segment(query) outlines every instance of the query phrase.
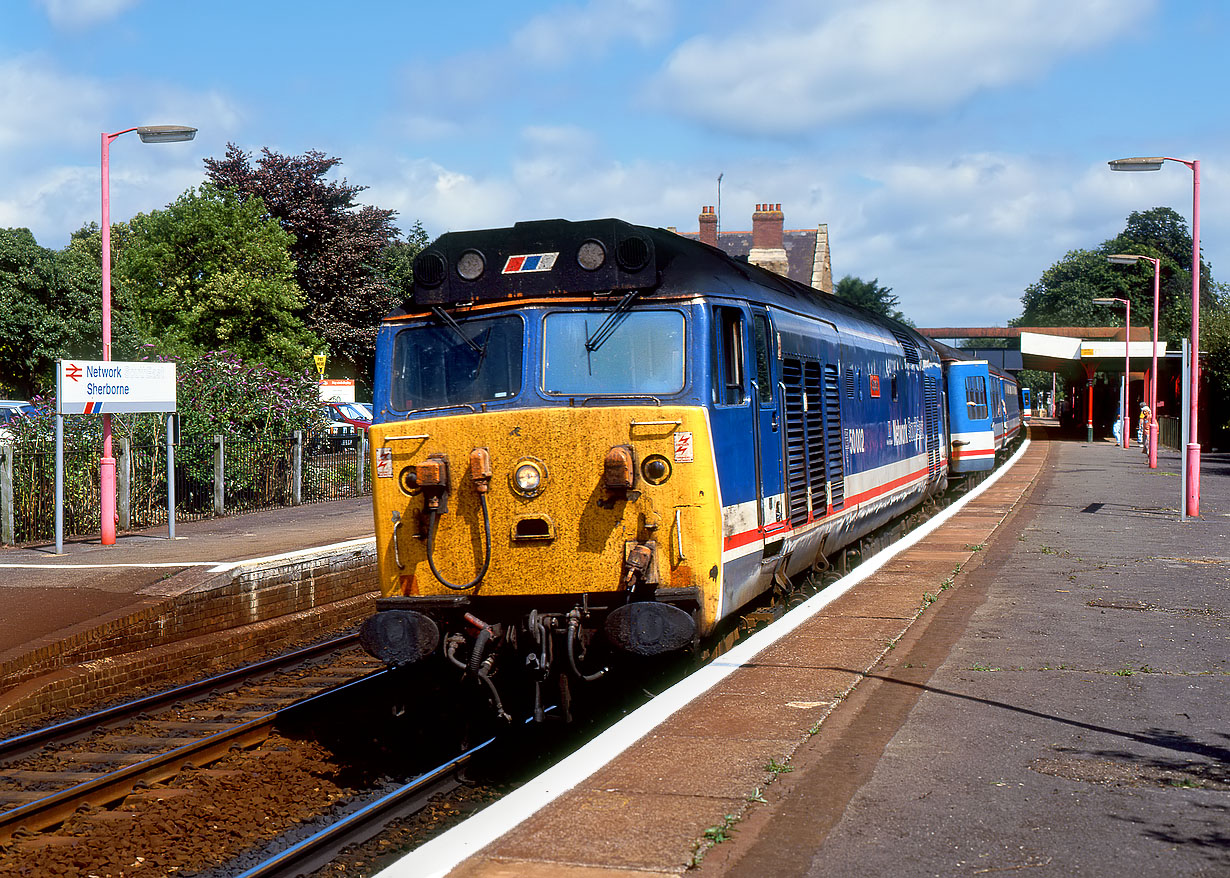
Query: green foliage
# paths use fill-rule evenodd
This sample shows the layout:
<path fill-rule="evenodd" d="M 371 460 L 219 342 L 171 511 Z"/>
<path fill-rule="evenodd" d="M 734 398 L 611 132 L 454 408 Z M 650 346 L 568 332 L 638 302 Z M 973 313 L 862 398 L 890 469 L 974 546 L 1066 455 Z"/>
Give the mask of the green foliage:
<path fill-rule="evenodd" d="M 834 295 L 843 300 L 862 307 L 884 316 L 913 325 L 898 308 L 899 298 L 891 294 L 893 289 L 878 285 L 878 278 L 867 281 L 847 275 L 838 281 L 834 288 Z"/>
<path fill-rule="evenodd" d="M 229 142 L 224 159 L 205 159 L 209 182 L 234 192 L 242 200 L 258 199 L 293 238 L 290 252 L 296 263 L 295 278 L 308 299 L 307 324 L 325 341 L 332 356 L 354 365 L 361 379 L 369 379 L 373 371 L 375 339 L 379 323 L 398 303 L 401 296 L 382 274 L 382 254 L 396 241 L 395 212 L 357 204 L 354 197 L 366 188 L 324 178 L 341 160 L 313 149 L 300 156 L 286 156 L 265 148 L 254 165 L 249 154 Z"/>
<path fill-rule="evenodd" d="M 1110 254 L 1131 254 L 1159 259 L 1159 337 L 1175 350 L 1183 337 L 1190 336 L 1192 287 L 1192 238 L 1184 218 L 1170 208 L 1159 207 L 1130 214 L 1122 232 L 1093 250 L 1074 250 L 1044 272 L 1038 282 L 1028 287 L 1022 299 L 1022 315 L 1010 322 L 1016 326 L 1087 326 L 1123 325 L 1124 309 L 1091 304 L 1094 298 L 1114 297 L 1130 300 L 1133 327 L 1153 323 L 1153 263 L 1139 261 L 1132 265 L 1117 265 L 1106 261 Z M 1200 409 L 1206 413 L 1201 430 L 1209 429 L 1217 445 L 1224 444 L 1230 431 L 1230 304 L 1225 287 L 1214 281 L 1210 267 L 1202 261 L 1200 265 L 1201 349 L 1207 353 L 1202 372 L 1207 392 Z M 1048 389 L 1049 379 L 1022 373 L 1030 387 Z"/>
<path fill-rule="evenodd" d="M 1123 232 L 1092 250 L 1075 250 L 1045 271 L 1039 281 L 1027 288 L 1022 299 L 1023 315 L 1010 323 L 1019 326 L 1092 326 L 1123 325 L 1125 311 L 1092 304 L 1092 298 L 1116 297 L 1131 300 L 1133 325 L 1151 325 L 1153 313 L 1153 263 L 1141 262 L 1128 266 L 1109 263 L 1106 256 L 1117 253 L 1160 258 L 1159 335 L 1173 347 L 1190 332 L 1192 240 L 1184 219 L 1170 208 L 1160 207 L 1130 214 Z M 1214 287 L 1209 266 L 1201 264 L 1201 308 L 1215 306 Z"/>
<path fill-rule="evenodd" d="M 40 247 L 27 229 L 0 229 L 0 394 L 30 397 L 40 388 L 54 382 L 54 361 L 63 356 L 99 356 L 101 347 L 101 285 L 99 268 L 86 252 L 72 246 L 61 252 Z"/>
<path fill-rule="evenodd" d="M 1011 323 L 1021 326 L 1097 326 L 1114 325 L 1116 315 L 1121 323 L 1123 311 L 1092 304 L 1093 299 L 1099 297 L 1129 298 L 1129 280 L 1121 268 L 1108 262 L 1106 256 L 1109 250 L 1072 250 L 1060 261 L 1046 270 L 1038 282 L 1029 286 L 1022 298 L 1023 314 Z"/>
<path fill-rule="evenodd" d="M 379 266 L 381 276 L 389 287 L 393 290 L 403 302 L 410 298 L 413 282 L 413 262 L 418 253 L 430 243 L 430 239 L 420 222 L 416 221 L 404 240 L 394 240 L 382 251 Z"/>
<path fill-rule="evenodd" d="M 1204 389 L 1206 396 L 1201 398 L 1201 417 L 1212 434 L 1223 438 L 1230 434 L 1230 303 L 1224 287 L 1218 287 L 1220 294 L 1217 298 L 1215 306 L 1201 310 L 1200 348 L 1208 353 L 1203 365 Z"/>
<path fill-rule="evenodd" d="M 184 442 L 208 442 L 216 435 L 237 439 L 284 439 L 297 430 L 307 431 L 323 426 L 316 377 L 308 370 L 286 374 L 259 362 L 246 362 L 225 350 L 182 359 L 157 356 L 152 359 L 175 361 L 181 437 Z M 112 415 L 114 436 L 130 438 L 135 445 L 159 445 L 165 438 L 164 414 Z M 38 410 L 36 416 L 14 420 L 12 428 L 16 440 L 47 440 L 54 436 L 55 397 L 51 392 L 32 399 Z M 65 445 L 71 447 L 101 443 L 101 418 L 94 416 L 69 416 L 65 418 Z"/>
<path fill-rule="evenodd" d="M 190 189 L 164 210 L 133 217 L 116 261 L 113 279 L 135 312 L 137 326 L 149 339 L 156 339 L 159 351 L 168 355 L 195 356 L 223 346 L 245 360 L 262 361 L 291 371 L 305 367 L 319 342 L 303 325 L 304 298 L 294 280 L 294 264 L 288 251 L 293 240 L 269 215 L 259 199 L 240 200 L 232 193 L 205 184 L 198 190 Z"/>

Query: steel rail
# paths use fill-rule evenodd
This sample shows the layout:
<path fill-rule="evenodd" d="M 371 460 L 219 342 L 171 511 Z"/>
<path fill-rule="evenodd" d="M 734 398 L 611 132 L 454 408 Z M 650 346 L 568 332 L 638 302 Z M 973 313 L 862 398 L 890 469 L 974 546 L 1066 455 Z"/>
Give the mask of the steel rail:
<path fill-rule="evenodd" d="M 50 742 L 64 739 L 168 705 L 187 698 L 307 660 L 321 654 L 352 645 L 359 639 L 356 632 L 279 656 L 234 669 L 221 674 L 48 726 L 0 741 L 0 761 L 20 757 Z"/>
<path fill-rule="evenodd" d="M 264 715 L 121 768 L 0 813 L 0 843 L 7 842 L 18 829 L 38 831 L 62 822 L 70 816 L 83 804 L 103 806 L 122 798 L 134 789 L 138 782 L 156 783 L 172 777 L 189 764 L 200 765 L 222 758 L 235 746 L 252 747 L 267 738 L 278 720 L 293 711 L 300 711 L 323 699 L 333 697 L 344 691 L 370 682 L 390 672 L 382 669 L 355 680 L 344 683 Z"/>
<path fill-rule="evenodd" d="M 493 737 L 352 813 L 265 861 L 240 874 L 235 878 L 290 878 L 311 873 L 331 862 L 344 847 L 368 840 L 382 829 L 393 819 L 411 814 L 422 809 L 433 795 L 453 790 L 460 783 L 449 776 L 462 768 L 479 752 L 495 741 Z"/>
<path fill-rule="evenodd" d="M 347 846 L 363 842 L 374 836 L 392 820 L 420 811 L 434 795 L 454 789 L 460 782 L 447 780 L 451 774 L 463 768 L 480 752 L 498 739 L 494 736 L 423 774 L 253 867 L 234 878 L 292 878 L 311 873 L 328 864 Z M 557 708 L 553 705 L 543 711 L 549 713 Z M 529 717 L 524 724 L 534 722 Z"/>

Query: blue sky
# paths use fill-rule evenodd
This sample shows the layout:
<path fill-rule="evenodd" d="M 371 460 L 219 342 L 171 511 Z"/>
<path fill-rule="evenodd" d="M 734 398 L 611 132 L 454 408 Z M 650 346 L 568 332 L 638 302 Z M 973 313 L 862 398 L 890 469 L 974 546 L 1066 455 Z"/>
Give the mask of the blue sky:
<path fill-rule="evenodd" d="M 781 202 L 789 229 L 829 224 L 834 276 L 878 277 L 918 325 L 1002 324 L 1019 314 L 1023 289 L 1070 249 L 1095 246 L 1121 229 L 1129 212 L 1166 204 L 1191 220 L 1191 173 L 1171 162 L 1160 173 L 1122 174 L 1109 171 L 1106 160 L 1135 154 L 1201 159 L 1202 245 L 1216 277 L 1230 278 L 1230 221 L 1223 206 L 1230 160 L 1225 64 L 1230 5 L 1219 0 L 818 0 L 588 0 L 533 4 L 212 0 L 209 4 L 142 0 L 5 0 L 0 11 L 0 227 L 28 227 L 43 246 L 62 247 L 73 230 L 99 218 L 99 134 L 144 124 L 190 124 L 201 130 L 192 144 L 144 145 L 132 134 L 116 140 L 111 151 L 112 218 L 161 207 L 203 179 L 203 158 L 222 156 L 229 141 L 251 152 L 320 150 L 343 159 L 341 175 L 369 188 L 360 198 L 397 212 L 403 229 L 419 219 L 430 234 L 551 217 L 578 219 L 607 216 L 694 232 L 700 207 L 715 203 L 720 173 L 723 229 L 747 229 L 756 202 Z"/>

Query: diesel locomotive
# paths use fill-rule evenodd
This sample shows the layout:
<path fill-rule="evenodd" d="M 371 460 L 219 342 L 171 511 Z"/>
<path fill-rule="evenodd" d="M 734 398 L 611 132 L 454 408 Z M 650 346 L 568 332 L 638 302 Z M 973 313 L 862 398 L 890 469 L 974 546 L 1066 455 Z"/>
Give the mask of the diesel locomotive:
<path fill-rule="evenodd" d="M 985 362 L 965 363 L 909 328 L 669 231 L 604 220 L 523 222 L 511 228 L 447 233 L 417 255 L 411 302 L 385 319 L 378 333 L 371 449 L 380 591 L 376 612 L 360 629 L 363 646 L 390 665 L 451 661 L 503 714 L 511 678 L 595 680 L 615 655 L 656 656 L 691 647 L 743 607 L 947 488 L 952 460 L 960 473 L 986 468 L 1012 431 L 1015 384 L 992 375 Z"/>

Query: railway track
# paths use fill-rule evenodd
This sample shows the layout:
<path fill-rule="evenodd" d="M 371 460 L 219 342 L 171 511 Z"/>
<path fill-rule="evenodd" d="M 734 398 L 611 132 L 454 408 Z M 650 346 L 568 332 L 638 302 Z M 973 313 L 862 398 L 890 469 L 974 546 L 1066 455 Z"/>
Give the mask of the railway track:
<path fill-rule="evenodd" d="M 312 712 L 345 712 L 328 706 L 388 672 L 344 639 L 4 741 L 0 745 L 0 876 L 24 874 L 93 874 L 102 877 L 134 874 L 134 867 L 149 863 L 148 875 L 220 867 L 205 874 L 265 878 L 306 873 L 334 861 L 341 850 L 379 833 L 387 823 L 420 810 L 429 800 L 442 801 L 457 821 L 466 807 L 447 804 L 459 785 L 458 772 L 492 743 L 488 741 L 396 787 L 391 780 L 346 782 L 339 777 L 357 769 L 329 747 L 285 738 L 278 726 L 310 726 Z M 873 536 L 841 563 L 842 568 L 905 531 L 895 528 Z M 730 641 L 777 618 L 778 608 L 766 608 L 742 622 Z M 389 704 L 389 691 L 405 692 L 404 681 L 379 694 L 352 695 L 349 704 Z M 57 871 L 29 873 L 30 859 L 50 857 L 64 865 Z M 383 771 L 387 755 L 372 751 L 362 772 Z M 125 827 L 109 834 L 100 854 L 95 828 Z M 337 716 L 339 726 L 364 727 L 364 718 Z M 350 656 L 340 663 L 322 658 L 331 652 Z M 126 834 L 136 839 L 127 848 L 114 837 Z M 388 768 L 389 776 L 410 777 L 412 772 Z M 822 587 L 824 577 L 817 575 L 809 588 Z M 475 798 L 498 795 L 486 787 Z M 158 832 L 134 829 L 147 824 L 160 828 Z M 402 750 L 414 750 L 414 743 L 400 740 Z M 251 680 L 265 678 L 257 689 Z M 343 874 L 368 874 L 361 869 Z"/>
<path fill-rule="evenodd" d="M 236 749 L 252 747 L 269 737 L 275 725 L 293 713 L 312 709 L 314 701 L 386 671 L 357 648 L 355 637 L 347 636 L 208 679 L 0 741 L 0 843 L 8 842 L 17 833 L 33 833 L 59 824 L 83 807 L 106 807 L 142 787 L 164 782 L 186 766 L 203 767 Z"/>

